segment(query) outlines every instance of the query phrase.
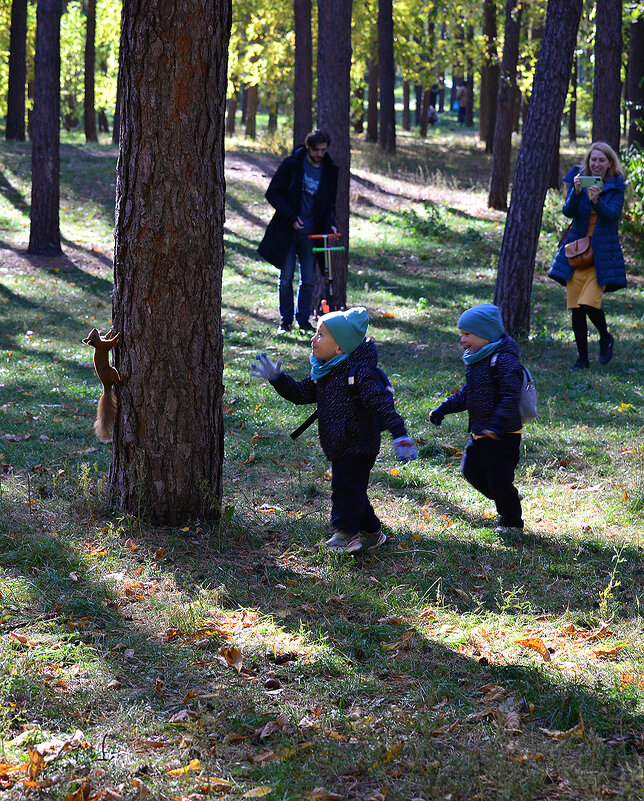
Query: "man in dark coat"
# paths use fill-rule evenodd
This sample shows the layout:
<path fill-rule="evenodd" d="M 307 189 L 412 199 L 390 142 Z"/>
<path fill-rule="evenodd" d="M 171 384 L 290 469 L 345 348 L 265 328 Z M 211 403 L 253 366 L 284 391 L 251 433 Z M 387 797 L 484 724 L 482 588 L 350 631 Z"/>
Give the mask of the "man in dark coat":
<path fill-rule="evenodd" d="M 309 321 L 311 312 L 315 258 L 312 248 L 314 240 L 307 239 L 309 234 L 335 233 L 335 202 L 338 178 L 338 169 L 327 152 L 331 137 L 325 132 L 317 129 L 307 134 L 305 144 L 282 162 L 272 179 L 265 196 L 275 211 L 257 251 L 261 256 L 280 270 L 278 287 L 279 295 L 280 323 L 278 334 L 290 331 L 295 317 L 301 330 L 310 332 L 314 330 Z M 300 275 L 296 309 L 293 300 L 293 280 L 297 261 L 299 261 Z"/>

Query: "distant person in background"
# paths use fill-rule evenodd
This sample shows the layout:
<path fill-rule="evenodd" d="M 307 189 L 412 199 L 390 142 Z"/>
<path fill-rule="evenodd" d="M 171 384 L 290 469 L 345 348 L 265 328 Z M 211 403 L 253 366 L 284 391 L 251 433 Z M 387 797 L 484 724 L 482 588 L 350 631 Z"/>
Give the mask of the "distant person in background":
<path fill-rule="evenodd" d="M 573 370 L 589 368 L 587 317 L 599 332 L 599 362 L 606 365 L 613 357 L 614 337 L 608 330 L 602 303 L 604 293 L 624 288 L 627 283 L 624 259 L 619 240 L 617 224 L 623 208 L 625 187 L 624 174 L 616 152 L 604 141 L 591 144 L 581 167 L 573 167 L 563 180 L 570 183 L 562 214 L 573 220 L 562 240 L 548 276 L 567 288 L 567 306 L 571 310 L 573 331 L 578 354 Z M 565 246 L 589 236 L 592 249 L 587 267 L 572 268 Z M 596 186 L 582 187 L 582 178 L 586 176 L 600 177 L 602 182 Z"/>
<path fill-rule="evenodd" d="M 301 331 L 310 333 L 315 330 L 309 322 L 312 304 L 315 257 L 312 240 L 308 239 L 308 234 L 335 233 L 335 203 L 339 170 L 327 152 L 330 142 L 329 133 L 316 129 L 307 134 L 304 146 L 299 148 L 281 163 L 271 181 L 265 197 L 276 210 L 257 251 L 260 255 L 280 270 L 278 286 L 280 323 L 277 334 L 291 332 L 294 316 Z M 300 276 L 296 308 L 293 299 L 293 281 L 297 261 L 299 261 Z"/>

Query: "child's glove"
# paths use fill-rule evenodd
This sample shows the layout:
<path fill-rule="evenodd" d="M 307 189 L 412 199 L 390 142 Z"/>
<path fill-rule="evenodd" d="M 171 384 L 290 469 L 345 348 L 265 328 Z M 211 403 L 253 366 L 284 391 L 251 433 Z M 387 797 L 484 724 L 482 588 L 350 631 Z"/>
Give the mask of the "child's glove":
<path fill-rule="evenodd" d="M 435 409 L 430 413 L 429 417 L 429 421 L 436 426 L 440 426 L 445 416 L 442 412 L 439 411 L 440 406 L 439 408 Z"/>
<path fill-rule="evenodd" d="M 393 446 L 397 457 L 402 463 L 409 461 L 418 459 L 418 455 L 415 447 L 411 439 L 407 436 L 403 436 L 393 440 Z"/>
<path fill-rule="evenodd" d="M 265 379 L 269 381 L 275 381 L 281 373 L 282 360 L 273 363 L 265 352 L 256 356 L 256 361 L 251 365 L 250 374 L 253 377 Z"/>

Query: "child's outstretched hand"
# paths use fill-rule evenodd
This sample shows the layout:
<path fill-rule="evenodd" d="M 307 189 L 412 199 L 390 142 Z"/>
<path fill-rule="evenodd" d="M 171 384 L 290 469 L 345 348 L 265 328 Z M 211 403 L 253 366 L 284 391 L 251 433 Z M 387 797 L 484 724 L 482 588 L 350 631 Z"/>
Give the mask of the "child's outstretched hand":
<path fill-rule="evenodd" d="M 429 416 L 429 421 L 436 426 L 440 426 L 445 416 L 440 412 L 438 408 L 432 411 Z"/>
<path fill-rule="evenodd" d="M 253 377 L 265 379 L 269 381 L 273 381 L 277 379 L 281 372 L 282 360 L 273 363 L 265 352 L 256 356 L 256 361 L 251 364 L 250 375 Z"/>
<path fill-rule="evenodd" d="M 411 439 L 407 436 L 403 436 L 393 440 L 393 445 L 397 458 L 404 463 L 412 460 L 416 460 L 418 456 L 416 449 Z"/>

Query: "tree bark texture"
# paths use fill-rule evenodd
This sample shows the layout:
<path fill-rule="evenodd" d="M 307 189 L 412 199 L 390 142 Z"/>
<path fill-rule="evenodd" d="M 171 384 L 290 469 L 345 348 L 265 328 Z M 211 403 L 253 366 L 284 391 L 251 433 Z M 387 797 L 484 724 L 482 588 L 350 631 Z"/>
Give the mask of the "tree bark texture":
<path fill-rule="evenodd" d="M 474 99 L 475 95 L 474 88 L 474 69 L 473 60 L 470 54 L 472 51 L 474 35 L 474 27 L 468 24 L 467 31 L 467 48 L 466 67 L 467 81 L 466 79 L 467 91 L 467 99 L 466 126 L 470 128 L 474 126 Z"/>
<path fill-rule="evenodd" d="M 403 130 L 407 131 L 411 131 L 410 92 L 410 86 L 409 81 L 403 80 L 402 88 L 403 90 L 403 101 L 402 124 Z"/>
<path fill-rule="evenodd" d="M 311 17 L 311 0 L 294 0 L 294 21 L 295 41 L 294 64 L 294 105 L 293 128 L 293 142 L 294 148 L 303 146 L 306 135 L 313 129 L 312 102 L 312 40 Z"/>
<path fill-rule="evenodd" d="M 368 92 L 367 115 L 367 128 L 366 139 L 372 142 L 376 142 L 378 138 L 378 64 L 376 59 L 372 59 L 368 65 Z"/>
<path fill-rule="evenodd" d="M 535 260 L 551 161 L 561 123 L 582 6 L 582 0 L 548 0 L 543 41 L 539 59 L 536 66 L 528 114 L 523 132 L 508 215 L 501 249 L 494 302 L 500 307 L 507 330 L 514 335 L 527 333 L 530 323 L 530 300 Z"/>
<path fill-rule="evenodd" d="M 379 0 L 378 23 L 378 48 L 380 103 L 380 132 L 379 143 L 381 150 L 387 153 L 395 153 L 396 149 L 394 84 L 395 69 L 393 36 L 394 32 L 392 0 Z"/>
<path fill-rule="evenodd" d="M 13 0 L 11 10 L 10 48 L 9 52 L 6 130 L 6 139 L 25 141 L 25 99 L 26 77 L 26 44 L 27 22 L 27 0 Z"/>
<path fill-rule="evenodd" d="M 630 38 L 628 78 L 629 82 L 628 91 L 630 111 L 629 144 L 636 143 L 644 147 L 644 18 L 641 17 L 637 20 L 632 22 L 630 26 Z"/>
<path fill-rule="evenodd" d="M 61 9 L 60 0 L 39 0 L 37 7 L 34 92 L 34 104 L 32 118 L 32 179 L 30 236 L 28 253 L 43 256 L 56 256 L 61 254 L 59 222 L 59 184 L 60 166 L 59 143 L 60 81 L 60 23 Z"/>
<path fill-rule="evenodd" d="M 235 132 L 235 127 L 237 107 L 237 94 L 227 100 L 226 134 L 232 136 Z"/>
<path fill-rule="evenodd" d="M 622 46 L 622 0 L 597 0 L 596 7 L 595 63 L 593 95 L 592 141 L 605 141 L 618 153 L 620 144 L 621 70 Z"/>
<path fill-rule="evenodd" d="M 498 63 L 497 38 L 496 0 L 485 0 L 484 9 L 484 51 L 481 72 L 480 112 L 479 117 L 479 138 L 486 143 L 486 152 L 491 153 L 493 149 L 493 137 L 495 125 L 497 100 L 500 68 Z"/>
<path fill-rule="evenodd" d="M 256 84 L 248 87 L 245 93 L 247 97 L 247 103 L 245 129 L 245 135 L 254 141 L 256 138 L 256 119 L 258 107 L 258 87 Z"/>
<path fill-rule="evenodd" d="M 568 139 L 572 142 L 576 142 L 577 136 L 577 92 L 578 70 L 578 56 L 575 52 L 573 59 L 573 63 L 570 84 L 570 101 L 568 119 Z"/>
<path fill-rule="evenodd" d="M 227 78 L 227 51 L 231 20 L 231 0 L 128 0 L 123 10 L 120 62 L 122 81 L 122 126 L 117 182 L 113 327 L 123 333 L 114 358 L 123 381 L 118 390 L 119 402 L 109 483 L 114 503 L 131 514 L 143 514 L 155 523 L 176 525 L 190 517 L 217 518 L 219 513 L 223 451 L 222 394 L 221 277 L 224 257 L 223 238 L 225 193 L 224 137 Z"/>
<path fill-rule="evenodd" d="M 347 248 L 334 262 L 334 288 L 339 305 L 346 305 L 346 288 L 350 237 L 349 233 L 350 141 L 350 89 L 352 0 L 318 0 L 318 50 L 317 73 L 317 126 L 328 132 L 331 138 L 329 152 L 339 169 L 336 203 L 336 226 L 342 237 L 341 243 Z M 314 309 L 319 299 L 314 297 Z"/>
<path fill-rule="evenodd" d="M 415 84 L 414 87 L 415 101 L 414 124 L 419 127 L 421 120 L 422 106 L 422 102 L 424 89 L 421 84 Z"/>
<path fill-rule="evenodd" d="M 84 127 L 86 142 L 98 142 L 95 107 L 95 45 L 96 23 L 96 0 L 86 0 L 86 32 L 84 62 Z"/>
<path fill-rule="evenodd" d="M 505 15 L 505 31 L 501 70 L 499 78 L 493 146 L 493 155 L 488 200 L 488 206 L 498 210 L 506 210 L 510 178 L 514 100 L 516 88 L 516 74 L 519 52 L 521 17 L 521 6 L 517 0 L 506 0 Z"/>

